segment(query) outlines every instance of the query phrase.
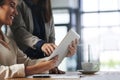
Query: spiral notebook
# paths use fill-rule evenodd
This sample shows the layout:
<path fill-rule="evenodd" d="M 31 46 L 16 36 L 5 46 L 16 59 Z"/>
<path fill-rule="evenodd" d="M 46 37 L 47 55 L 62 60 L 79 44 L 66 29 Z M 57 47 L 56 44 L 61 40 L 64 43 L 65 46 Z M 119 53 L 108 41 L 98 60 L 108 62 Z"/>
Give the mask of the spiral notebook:
<path fill-rule="evenodd" d="M 71 43 L 73 41 L 76 39 L 78 39 L 79 41 L 80 37 L 78 33 L 77 33 L 72 29 L 71 28 L 63 39 L 58 46 L 48 58 L 47 56 L 47 60 L 51 59 L 52 58 L 57 55 L 58 55 L 58 61 L 56 65 L 57 67 L 59 65 L 66 56 L 68 51 L 68 47 Z"/>

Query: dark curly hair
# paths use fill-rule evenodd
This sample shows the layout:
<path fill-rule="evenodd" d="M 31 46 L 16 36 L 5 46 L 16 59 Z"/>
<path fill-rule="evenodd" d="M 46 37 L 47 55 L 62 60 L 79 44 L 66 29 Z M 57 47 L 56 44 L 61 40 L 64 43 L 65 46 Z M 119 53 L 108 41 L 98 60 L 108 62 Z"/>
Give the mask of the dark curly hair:
<path fill-rule="evenodd" d="M 4 0 L 0 0 L 0 6 L 4 4 Z"/>

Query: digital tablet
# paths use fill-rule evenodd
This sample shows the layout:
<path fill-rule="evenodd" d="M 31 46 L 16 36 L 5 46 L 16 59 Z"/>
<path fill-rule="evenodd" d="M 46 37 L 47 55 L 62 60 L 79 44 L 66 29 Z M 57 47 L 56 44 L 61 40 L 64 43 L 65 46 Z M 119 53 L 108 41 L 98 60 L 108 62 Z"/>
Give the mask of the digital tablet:
<path fill-rule="evenodd" d="M 76 39 L 78 39 L 79 41 L 80 37 L 78 33 L 77 33 L 72 29 L 71 28 L 63 39 L 58 46 L 48 58 L 47 56 L 47 60 L 49 60 L 53 58 L 54 56 L 58 55 L 58 61 L 56 65 L 57 67 L 61 62 L 66 56 L 68 52 L 68 47 L 71 43 L 73 41 Z"/>

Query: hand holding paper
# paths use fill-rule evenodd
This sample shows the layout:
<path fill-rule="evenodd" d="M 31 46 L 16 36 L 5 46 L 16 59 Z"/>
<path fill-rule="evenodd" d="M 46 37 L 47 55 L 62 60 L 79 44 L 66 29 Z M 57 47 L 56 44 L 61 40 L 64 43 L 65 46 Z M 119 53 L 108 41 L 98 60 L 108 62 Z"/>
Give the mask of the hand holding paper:
<path fill-rule="evenodd" d="M 65 57 L 67 56 L 68 51 L 68 47 L 71 43 L 73 41 L 76 39 L 79 40 L 80 38 L 79 34 L 78 34 L 73 30 L 72 29 L 70 30 L 69 31 L 67 34 L 58 46 L 54 51 L 49 57 L 47 57 L 48 60 L 52 58 L 57 55 L 58 55 L 58 61 L 56 65 L 56 67 L 59 65 L 64 58 Z M 78 44 L 78 43 L 77 42 L 77 44 Z"/>
<path fill-rule="evenodd" d="M 70 57 L 74 55 L 77 49 L 77 45 L 79 42 L 76 38 L 75 40 L 71 42 L 72 43 L 68 46 L 68 50 L 67 57 Z"/>

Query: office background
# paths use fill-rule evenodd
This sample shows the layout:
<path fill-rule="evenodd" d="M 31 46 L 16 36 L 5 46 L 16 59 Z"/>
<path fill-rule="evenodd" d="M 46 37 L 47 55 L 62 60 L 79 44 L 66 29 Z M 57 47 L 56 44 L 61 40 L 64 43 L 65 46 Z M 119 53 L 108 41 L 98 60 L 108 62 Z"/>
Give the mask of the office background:
<path fill-rule="evenodd" d="M 65 71 L 75 71 L 81 69 L 81 68 L 80 64 L 84 57 L 82 55 L 86 53 L 83 51 L 83 47 L 90 44 L 90 48 L 91 46 L 93 50 L 91 53 L 95 56 L 99 54 L 100 66 L 100 70 L 103 71 L 119 71 L 120 69 L 120 0 L 51 0 L 52 4 L 53 15 L 54 19 L 55 27 L 56 39 L 56 43 L 58 46 L 60 42 L 64 37 L 69 29 L 72 28 L 81 36 L 80 40 L 80 44 L 83 44 L 84 46 L 79 46 L 75 55 L 69 58 L 65 58 L 60 65 L 59 68 Z M 2 30 L 5 32 L 5 27 L 3 26 Z M 88 51 L 87 49 L 86 52 Z"/>
<path fill-rule="evenodd" d="M 81 36 L 80 43 L 83 44 L 87 44 L 91 46 L 94 46 L 94 50 L 99 49 L 98 53 L 97 53 L 93 51 L 93 53 L 94 55 L 99 54 L 100 62 L 101 63 L 100 70 L 112 70 L 120 70 L 120 29 L 120 0 L 51 0 L 52 2 L 52 8 L 54 17 L 56 36 L 56 44 L 58 45 L 69 29 L 72 28 L 76 30 L 80 35 Z M 73 57 L 67 58 L 66 57 L 59 67 L 66 71 L 73 71 L 81 68 L 80 63 L 82 60 L 83 59 L 82 54 L 84 54 L 84 52 L 80 49 L 82 48 L 78 46 L 78 49 L 76 53 Z"/>

